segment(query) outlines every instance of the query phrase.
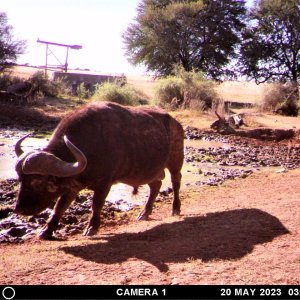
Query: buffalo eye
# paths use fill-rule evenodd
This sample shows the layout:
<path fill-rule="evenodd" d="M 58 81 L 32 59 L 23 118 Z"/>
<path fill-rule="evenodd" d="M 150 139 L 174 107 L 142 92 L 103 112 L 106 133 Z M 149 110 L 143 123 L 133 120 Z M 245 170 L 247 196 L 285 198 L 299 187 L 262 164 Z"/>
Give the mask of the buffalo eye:
<path fill-rule="evenodd" d="M 30 183 L 30 185 L 33 189 L 38 191 L 41 190 L 42 190 L 42 188 L 43 180 L 37 179 L 32 179 Z"/>
<path fill-rule="evenodd" d="M 47 184 L 47 191 L 51 193 L 53 193 L 57 191 L 57 186 L 53 181 L 49 181 Z"/>

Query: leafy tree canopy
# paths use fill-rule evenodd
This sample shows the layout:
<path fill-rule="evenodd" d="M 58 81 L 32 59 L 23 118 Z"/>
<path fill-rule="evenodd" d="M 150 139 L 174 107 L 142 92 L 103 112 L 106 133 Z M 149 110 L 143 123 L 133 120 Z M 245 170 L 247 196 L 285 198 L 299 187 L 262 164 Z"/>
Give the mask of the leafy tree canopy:
<path fill-rule="evenodd" d="M 300 76 L 300 0 L 261 0 L 256 2 L 250 13 L 250 26 L 243 32 L 243 42 L 241 48 L 241 55 L 240 64 L 242 74 L 254 78 L 257 83 L 265 82 L 271 80 L 277 80 L 290 81 L 296 83 Z"/>
<path fill-rule="evenodd" d="M 12 34 L 13 29 L 12 26 L 8 25 L 8 21 L 6 13 L 0 12 L 0 71 L 4 71 L 3 70 L 11 65 L 11 63 L 15 62 L 17 58 L 17 56 L 23 53 L 25 49 L 25 41 L 14 40 L 13 33 Z"/>
<path fill-rule="evenodd" d="M 144 64 L 148 71 L 154 72 L 158 75 L 171 75 L 175 64 L 181 66 L 187 71 L 201 71 L 208 77 L 219 80 L 222 76 L 232 74 L 228 65 L 235 54 L 236 46 L 239 42 L 239 32 L 244 27 L 243 19 L 246 12 L 245 5 L 245 1 L 241 0 L 142 0 L 138 7 L 135 22 L 129 25 L 123 36 L 126 52 L 130 62 L 135 65 L 140 64 Z"/>

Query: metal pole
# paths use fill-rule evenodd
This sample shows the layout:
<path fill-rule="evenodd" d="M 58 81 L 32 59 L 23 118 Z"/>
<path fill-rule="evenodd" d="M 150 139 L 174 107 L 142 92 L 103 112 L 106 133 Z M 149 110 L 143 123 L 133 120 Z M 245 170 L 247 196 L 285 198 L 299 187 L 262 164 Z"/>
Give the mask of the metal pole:
<path fill-rule="evenodd" d="M 48 44 L 46 44 L 46 56 L 45 71 L 45 78 L 47 78 L 47 72 L 48 58 Z"/>
<path fill-rule="evenodd" d="M 67 47 L 66 59 L 65 64 L 65 72 L 67 72 L 68 66 L 68 59 L 69 47 Z"/>

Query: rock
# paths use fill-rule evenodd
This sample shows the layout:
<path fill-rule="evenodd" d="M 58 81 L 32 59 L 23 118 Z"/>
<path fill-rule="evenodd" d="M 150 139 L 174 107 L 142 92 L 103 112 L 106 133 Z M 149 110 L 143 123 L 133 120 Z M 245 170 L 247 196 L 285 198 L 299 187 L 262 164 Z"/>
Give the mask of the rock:
<path fill-rule="evenodd" d="M 7 230 L 6 233 L 6 234 L 11 236 L 14 237 L 21 237 L 27 233 L 29 229 L 25 226 L 20 226 L 18 227 L 13 227 Z"/>
<path fill-rule="evenodd" d="M 160 191 L 159 195 L 162 196 L 167 196 L 174 191 L 173 190 L 171 187 L 168 187 L 164 189 L 165 190 Z"/>
<path fill-rule="evenodd" d="M 8 217 L 9 215 L 13 210 L 13 209 L 9 207 L 6 207 L 1 209 L 0 207 L 0 219 L 3 219 Z"/>
<path fill-rule="evenodd" d="M 78 222 L 78 220 L 76 216 L 72 215 L 68 215 L 62 218 L 62 222 L 65 224 L 77 224 Z"/>
<path fill-rule="evenodd" d="M 199 139 L 205 141 L 213 141 L 225 144 L 218 147 L 211 147 L 207 148 L 201 147 L 196 148 L 191 146 L 185 147 L 185 161 L 199 171 L 195 173 L 197 177 L 195 185 L 201 186 L 205 185 L 210 186 L 217 186 L 223 183 L 227 180 L 232 180 L 236 178 L 245 178 L 264 167 L 276 166 L 280 166 L 279 173 L 283 173 L 289 170 L 300 166 L 300 145 L 296 144 L 289 148 L 284 144 L 267 142 L 260 143 L 256 140 L 245 137 L 224 135 L 212 132 L 207 132 L 191 127 L 187 127 L 185 131 L 187 138 L 194 139 Z M 22 241 L 35 235 L 37 230 L 40 230 L 49 217 L 52 210 L 48 209 L 37 216 L 29 217 L 23 217 L 15 215 L 12 208 L 15 202 L 17 179 L 11 179 L 0 182 L 0 242 L 6 242 L 13 243 Z M 92 193 L 86 191 L 79 195 L 66 212 L 62 220 L 66 224 L 66 228 L 59 231 L 60 236 L 64 237 L 65 235 L 81 233 L 86 226 L 90 217 Z M 118 219 L 119 214 L 115 212 L 121 212 L 124 206 L 129 209 L 133 206 L 125 200 L 128 199 L 121 199 L 115 203 L 106 202 L 105 206 L 102 212 L 103 219 L 112 224 L 123 223 L 128 219 Z M 9 131 L 0 133 L 1 137 L 12 139 L 13 135 L 11 130 Z M 174 191 L 170 188 L 161 191 L 161 196 L 167 196 Z M 191 186 L 190 182 L 184 185 Z"/>
<path fill-rule="evenodd" d="M 286 170 L 288 169 L 282 168 L 278 170 L 274 173 L 285 173 L 288 171 Z"/>

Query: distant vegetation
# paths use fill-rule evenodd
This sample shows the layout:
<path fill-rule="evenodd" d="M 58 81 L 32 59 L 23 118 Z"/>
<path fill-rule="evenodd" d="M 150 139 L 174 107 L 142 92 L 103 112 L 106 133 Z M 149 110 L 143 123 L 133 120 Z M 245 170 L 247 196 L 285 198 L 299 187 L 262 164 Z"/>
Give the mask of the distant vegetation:
<path fill-rule="evenodd" d="M 1 100 L 5 99 L 10 101 L 10 103 L 14 104 L 32 104 L 37 103 L 45 97 L 58 97 L 69 93 L 69 89 L 65 82 L 61 80 L 51 80 L 45 76 L 43 71 L 39 71 L 34 73 L 30 78 L 26 79 L 15 76 L 10 73 L 4 73 L 0 74 L 0 82 Z"/>
<path fill-rule="evenodd" d="M 11 104 L 41 104 L 45 97 L 65 97 L 74 98 L 81 101 L 109 101 L 125 105 L 137 106 L 151 103 L 166 109 L 190 109 L 200 111 L 204 111 L 215 107 L 222 101 L 215 90 L 217 83 L 211 80 L 206 80 L 201 74 L 194 71 L 188 72 L 178 66 L 174 72 L 176 75 L 158 79 L 155 88 L 155 94 L 154 99 L 150 99 L 144 92 L 127 83 L 121 84 L 117 82 L 105 82 L 101 84 L 97 84 L 92 91 L 86 88 L 84 83 L 79 84 L 75 91 L 62 80 L 52 80 L 45 77 L 44 73 L 40 71 L 33 74 L 30 78 L 24 79 L 11 75 L 8 73 L 0 75 L 0 88 L 2 100 L 8 98 Z"/>
<path fill-rule="evenodd" d="M 189 109 L 193 111 L 199 111 L 216 110 L 219 106 L 223 108 L 223 98 L 217 93 L 218 83 L 212 80 L 206 80 L 201 73 L 193 71 L 189 72 L 178 66 L 174 69 L 174 75 L 157 79 L 153 85 L 154 89 L 154 96 L 150 98 L 142 91 L 127 83 L 121 84 L 117 82 L 106 82 L 102 84 L 98 84 L 93 91 L 88 90 L 83 83 L 79 84 L 75 92 L 62 80 L 52 80 L 45 77 L 44 72 L 39 71 L 35 73 L 27 79 L 14 76 L 7 72 L 0 74 L 0 103 L 4 101 L 13 104 L 42 105 L 45 98 L 69 98 L 80 104 L 90 101 L 109 101 L 121 104 L 134 106 L 148 104 L 154 104 L 168 110 Z M 257 104 L 261 111 L 295 116 L 299 109 L 298 101 L 293 92 L 293 85 L 277 83 L 266 85 L 261 103 Z"/>
<path fill-rule="evenodd" d="M 144 64 L 148 70 L 153 72 L 158 76 L 172 76 L 174 65 L 179 65 L 187 72 L 193 71 L 202 72 L 206 79 L 222 80 L 235 78 L 242 75 L 254 80 L 258 83 L 278 81 L 294 85 L 294 97 L 286 98 L 282 112 L 292 115 L 298 115 L 298 107 L 295 103 L 295 98 L 299 101 L 299 94 L 298 87 L 300 79 L 300 0 L 255 0 L 251 8 L 246 8 L 246 1 L 228 0 L 229 1 L 199 0 L 176 1 L 170 0 L 141 0 L 138 6 L 136 18 L 128 27 L 123 36 L 127 56 L 130 62 L 136 65 Z"/>
<path fill-rule="evenodd" d="M 178 66 L 174 72 L 176 75 L 160 79 L 158 81 L 155 94 L 155 102 L 160 106 L 167 109 L 176 109 L 180 108 L 189 109 L 200 111 L 204 111 L 216 107 L 222 101 L 215 90 L 216 82 L 209 80 L 205 80 L 202 74 L 194 71 L 188 72 Z"/>
<path fill-rule="evenodd" d="M 266 92 L 262 109 L 286 115 L 297 116 L 299 112 L 300 52 L 300 0 L 255 0 L 252 7 L 248 8 L 245 1 L 229 0 L 225 1 L 205 0 L 141 0 L 138 5 L 136 17 L 123 34 L 126 54 L 130 62 L 135 65 L 142 64 L 159 78 L 156 95 L 154 102 L 163 107 L 172 109 L 185 108 L 200 110 L 214 109 L 214 106 L 221 102 L 214 88 L 216 83 L 210 80 L 222 81 L 243 76 L 256 81 L 256 83 L 273 82 L 285 83 L 274 85 L 273 91 Z M 56 97 L 64 93 L 71 97 L 77 96 L 81 101 L 92 98 L 97 101 L 111 101 L 127 105 L 138 105 L 148 103 L 148 99 L 144 94 L 125 83 L 107 83 L 98 85 L 94 94 L 81 83 L 71 95 L 62 82 L 52 81 L 37 73 L 27 81 L 18 84 L 26 91 L 21 96 L 13 91 L 19 79 L 7 77 L 3 72 L 16 61 L 17 57 L 24 52 L 25 42 L 14 39 L 12 28 L 5 13 L 0 13 L 0 89 L 12 93 L 10 100 L 18 102 L 24 100 L 28 103 L 33 103 L 46 96 Z"/>
<path fill-rule="evenodd" d="M 295 87 L 291 84 L 273 83 L 265 87 L 262 100 L 260 107 L 261 110 L 267 112 L 272 112 L 290 116 L 297 116 L 299 109 L 299 103 L 294 91 Z"/>
<path fill-rule="evenodd" d="M 0 72 L 2 72 L 7 68 L 11 66 L 16 60 L 19 55 L 24 53 L 25 49 L 26 42 L 22 40 L 18 40 L 14 38 L 13 33 L 13 27 L 8 24 L 8 18 L 5 12 L 0 12 Z"/>
<path fill-rule="evenodd" d="M 123 36 L 127 56 L 132 63 L 137 65 L 142 63 L 146 66 L 147 70 L 153 72 L 159 76 L 165 76 L 172 75 L 174 64 L 182 66 L 187 71 L 193 71 L 202 72 L 207 78 L 214 79 L 218 79 L 224 75 L 232 72 L 228 66 L 232 58 L 236 57 L 236 48 L 240 41 L 240 33 L 245 25 L 244 21 L 246 13 L 246 9 L 244 1 L 229 0 L 225 1 L 205 0 L 188 0 L 184 1 L 180 0 L 143 0 L 138 4 L 137 13 L 134 21 L 128 27 Z"/>
<path fill-rule="evenodd" d="M 124 105 L 129 105 L 134 106 L 148 103 L 147 98 L 143 93 L 143 92 L 138 90 L 127 84 L 121 86 L 116 83 L 112 83 L 106 82 L 107 83 L 100 84 L 96 86 L 96 89 L 92 97 L 93 100 L 98 101 L 109 101 L 117 103 Z"/>

